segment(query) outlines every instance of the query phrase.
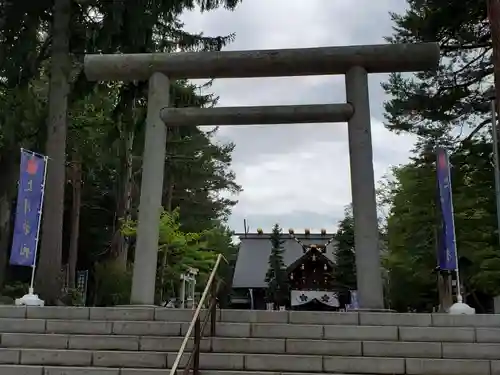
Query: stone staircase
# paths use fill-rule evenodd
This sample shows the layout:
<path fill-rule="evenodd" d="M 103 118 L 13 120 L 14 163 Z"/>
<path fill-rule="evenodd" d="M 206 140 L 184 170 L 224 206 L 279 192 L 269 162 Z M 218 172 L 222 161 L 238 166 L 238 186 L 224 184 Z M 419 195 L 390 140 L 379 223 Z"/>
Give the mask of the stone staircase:
<path fill-rule="evenodd" d="M 202 375 L 266 375 L 319 373 L 336 374 L 489 375 L 500 375 L 500 315 L 457 316 L 422 314 L 288 312 L 223 310 L 218 312 L 217 337 L 204 339 L 201 345 L 200 366 Z M 104 308 L 28 307 L 0 306 L 0 375 L 168 375 L 192 316 L 193 311 L 161 308 Z"/>

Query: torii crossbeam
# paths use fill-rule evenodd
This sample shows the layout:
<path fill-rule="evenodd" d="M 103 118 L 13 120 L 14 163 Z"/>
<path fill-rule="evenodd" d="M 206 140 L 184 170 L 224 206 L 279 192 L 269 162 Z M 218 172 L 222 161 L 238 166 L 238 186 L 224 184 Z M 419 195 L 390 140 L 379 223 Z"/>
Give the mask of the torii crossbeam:
<path fill-rule="evenodd" d="M 166 123 L 172 126 L 195 125 L 221 125 L 348 122 L 348 134 L 355 241 L 358 293 L 360 307 L 366 309 L 383 309 L 384 305 L 379 248 L 378 230 L 368 88 L 368 73 L 407 72 L 433 70 L 438 66 L 440 52 L 437 43 L 395 44 L 272 50 L 133 54 L 87 55 L 84 63 L 87 79 L 94 81 L 124 81 L 149 80 L 148 106 L 139 213 L 138 235 L 136 248 L 131 299 L 131 304 L 150 305 L 154 303 L 160 212 L 166 147 Z M 330 75 L 345 74 L 347 103 L 324 105 L 209 108 L 169 108 L 169 83 L 173 79 L 269 77 L 287 76 Z"/>

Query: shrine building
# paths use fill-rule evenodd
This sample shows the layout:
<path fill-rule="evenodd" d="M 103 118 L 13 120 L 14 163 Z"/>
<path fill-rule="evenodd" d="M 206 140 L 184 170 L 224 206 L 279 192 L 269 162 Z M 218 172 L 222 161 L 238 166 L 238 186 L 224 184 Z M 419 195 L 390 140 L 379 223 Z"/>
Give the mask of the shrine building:
<path fill-rule="evenodd" d="M 290 294 L 287 309 L 300 310 L 337 310 L 347 303 L 342 296 L 349 293 L 334 281 L 333 272 L 335 258 L 334 253 L 336 245 L 332 234 L 328 234 L 325 230 L 314 234 L 307 230 L 302 234 L 296 234 L 292 231 L 282 234 L 283 246 L 283 258 L 287 271 Z M 231 304 L 232 308 L 245 309 L 266 309 L 266 299 L 265 294 L 267 286 L 265 277 L 269 267 L 268 262 L 272 247 L 270 233 L 264 233 L 260 230 L 256 233 L 236 234 L 240 240 L 240 248 L 233 276 Z"/>

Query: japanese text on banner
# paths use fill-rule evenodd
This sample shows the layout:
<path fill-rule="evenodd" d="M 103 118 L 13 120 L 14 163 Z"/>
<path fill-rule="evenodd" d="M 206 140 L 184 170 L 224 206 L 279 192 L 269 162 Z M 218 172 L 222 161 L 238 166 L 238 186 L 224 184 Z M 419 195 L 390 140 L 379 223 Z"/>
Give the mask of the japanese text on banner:
<path fill-rule="evenodd" d="M 10 260 L 10 264 L 22 266 L 33 266 L 35 261 L 38 232 L 43 199 L 44 181 L 46 161 L 43 156 L 22 150 L 21 154 L 20 173 L 16 213 L 14 230 Z"/>
<path fill-rule="evenodd" d="M 442 233 L 442 239 L 438 251 L 438 265 L 440 269 L 453 271 L 457 269 L 456 244 L 453 211 L 451 181 L 450 166 L 448 156 L 446 150 L 440 147 L 437 151 L 437 161 L 436 165 L 437 169 L 437 174 L 439 198 L 439 205 L 441 209 Z"/>

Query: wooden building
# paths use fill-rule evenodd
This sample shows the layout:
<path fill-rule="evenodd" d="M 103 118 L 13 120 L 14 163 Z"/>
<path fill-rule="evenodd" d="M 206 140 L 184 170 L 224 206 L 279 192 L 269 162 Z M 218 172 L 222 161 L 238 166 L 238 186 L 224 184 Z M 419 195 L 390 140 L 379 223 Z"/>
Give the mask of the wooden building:
<path fill-rule="evenodd" d="M 335 242 L 332 235 L 324 232 L 320 234 L 283 234 L 284 246 L 283 258 L 287 271 L 290 290 L 289 302 L 287 308 L 299 310 L 337 310 L 345 304 L 343 296 L 345 294 L 341 286 L 337 285 L 333 276 Z M 270 233 L 248 233 L 246 234 L 237 234 L 241 242 L 233 279 L 231 304 L 233 308 L 248 309 L 266 309 L 265 291 L 267 287 L 265 276 L 268 269 L 268 262 L 271 251 Z"/>

